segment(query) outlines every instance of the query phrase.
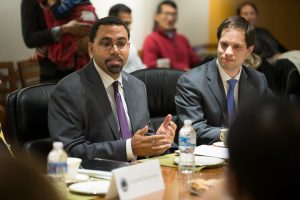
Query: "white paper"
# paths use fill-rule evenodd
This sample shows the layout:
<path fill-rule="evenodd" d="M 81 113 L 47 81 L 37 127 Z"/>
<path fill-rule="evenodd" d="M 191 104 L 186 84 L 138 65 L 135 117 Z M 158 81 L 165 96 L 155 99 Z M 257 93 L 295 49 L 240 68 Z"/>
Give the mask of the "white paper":
<path fill-rule="evenodd" d="M 214 157 L 225 159 L 229 159 L 228 148 L 214 146 L 212 145 L 200 145 L 195 148 L 194 154 L 197 155 L 201 155 L 205 156 Z"/>
<path fill-rule="evenodd" d="M 103 171 L 97 170 L 81 169 L 78 169 L 78 173 L 85 174 L 89 176 L 100 178 L 105 179 L 111 179 L 112 175 L 112 172 Z"/>
<path fill-rule="evenodd" d="M 83 11 L 81 12 L 81 16 L 84 22 L 85 21 L 93 21 L 91 22 L 96 21 L 96 18 L 93 12 L 89 11 Z"/>

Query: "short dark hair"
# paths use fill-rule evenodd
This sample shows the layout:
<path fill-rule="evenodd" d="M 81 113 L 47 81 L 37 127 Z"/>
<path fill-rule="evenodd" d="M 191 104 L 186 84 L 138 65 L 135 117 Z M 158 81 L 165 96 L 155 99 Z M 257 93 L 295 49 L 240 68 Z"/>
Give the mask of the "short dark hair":
<path fill-rule="evenodd" d="M 130 32 L 128 28 L 120 19 L 113 17 L 106 17 L 99 19 L 93 26 L 90 32 L 89 37 L 90 42 L 94 42 L 96 35 L 97 32 L 101 25 L 116 25 L 123 26 L 126 30 L 128 34 L 128 41 L 130 38 Z"/>
<path fill-rule="evenodd" d="M 240 16 L 241 15 L 241 11 L 244 6 L 249 5 L 250 6 L 255 10 L 256 14 L 258 14 L 258 10 L 255 4 L 251 2 L 247 1 L 242 3 L 237 7 L 236 14 Z"/>
<path fill-rule="evenodd" d="M 118 17 L 119 13 L 123 12 L 126 13 L 131 14 L 131 9 L 127 6 L 123 4 L 117 4 L 115 5 L 110 8 L 108 16 L 114 17 Z"/>
<path fill-rule="evenodd" d="M 275 200 L 284 199 L 290 199 L 298 193 L 299 189 L 297 184 L 287 184 L 293 179 L 297 180 L 300 176 L 300 156 L 295 152 L 299 152 L 300 130 L 300 109 L 299 105 L 277 99 L 260 99 L 250 105 L 239 111 L 238 115 L 230 126 L 228 138 L 229 158 L 229 174 L 232 174 L 236 181 L 238 191 L 242 193 L 246 192 L 252 196 L 254 200 L 260 200 L 271 199 Z"/>
<path fill-rule="evenodd" d="M 162 7 L 164 5 L 168 5 L 172 7 L 177 10 L 177 6 L 175 2 L 174 1 L 166 0 L 164 1 L 162 1 L 162 2 L 158 4 L 156 12 L 157 14 L 161 13 Z"/>
<path fill-rule="evenodd" d="M 245 31 L 245 38 L 247 45 L 247 47 L 254 45 L 255 41 L 255 32 L 254 28 L 247 20 L 242 17 L 238 16 L 232 16 L 224 20 L 218 28 L 217 33 L 217 37 L 219 41 L 223 30 L 229 28 L 236 28 L 241 29 Z"/>

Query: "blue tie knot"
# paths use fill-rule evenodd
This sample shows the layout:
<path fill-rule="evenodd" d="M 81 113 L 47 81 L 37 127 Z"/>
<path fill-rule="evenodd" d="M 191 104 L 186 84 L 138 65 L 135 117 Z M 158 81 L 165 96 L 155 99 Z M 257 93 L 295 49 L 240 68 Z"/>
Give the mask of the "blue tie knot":
<path fill-rule="evenodd" d="M 236 79 L 231 79 L 227 81 L 229 84 L 229 88 L 232 89 L 234 88 L 237 81 Z"/>

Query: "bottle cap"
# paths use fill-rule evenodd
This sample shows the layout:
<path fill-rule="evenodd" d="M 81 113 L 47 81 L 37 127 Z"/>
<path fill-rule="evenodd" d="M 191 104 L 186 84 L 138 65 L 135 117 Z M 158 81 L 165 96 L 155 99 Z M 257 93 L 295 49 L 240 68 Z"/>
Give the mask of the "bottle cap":
<path fill-rule="evenodd" d="M 184 125 L 191 125 L 192 123 L 192 121 L 190 120 L 184 120 Z"/>
<path fill-rule="evenodd" d="M 53 148 L 56 149 L 62 149 L 63 147 L 63 143 L 59 141 L 55 141 L 57 142 L 53 142 Z"/>

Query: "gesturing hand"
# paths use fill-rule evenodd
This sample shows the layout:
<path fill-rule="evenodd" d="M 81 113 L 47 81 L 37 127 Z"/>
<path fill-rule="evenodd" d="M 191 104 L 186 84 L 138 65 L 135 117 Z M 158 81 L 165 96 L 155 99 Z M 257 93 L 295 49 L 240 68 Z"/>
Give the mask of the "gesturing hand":
<path fill-rule="evenodd" d="M 175 135 L 175 132 L 177 128 L 177 126 L 172 120 L 171 122 L 172 118 L 172 115 L 168 114 L 165 119 L 164 121 L 158 129 L 156 133 L 158 135 L 166 135 L 169 140 L 173 143 Z"/>
<path fill-rule="evenodd" d="M 169 140 L 167 136 L 163 134 L 161 135 L 157 135 L 145 136 L 145 133 L 149 132 L 148 131 L 148 126 L 145 126 L 144 128 L 137 131 L 133 136 L 131 140 L 131 144 L 134 156 L 150 156 L 159 155 L 168 150 L 171 146 L 172 141 Z"/>

